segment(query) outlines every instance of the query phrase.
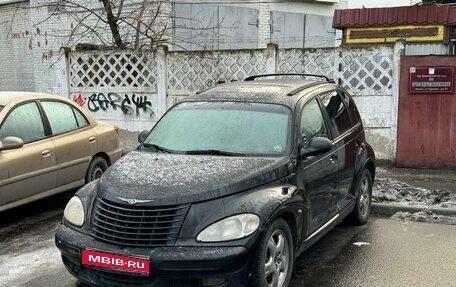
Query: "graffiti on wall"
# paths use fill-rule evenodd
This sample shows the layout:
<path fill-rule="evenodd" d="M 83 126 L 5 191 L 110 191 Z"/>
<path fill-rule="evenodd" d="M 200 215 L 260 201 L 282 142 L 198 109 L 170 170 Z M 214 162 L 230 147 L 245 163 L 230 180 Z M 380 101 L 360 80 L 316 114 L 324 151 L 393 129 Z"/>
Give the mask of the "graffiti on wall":
<path fill-rule="evenodd" d="M 93 93 L 87 96 L 84 96 L 79 93 L 73 95 L 72 98 L 74 102 L 86 108 L 93 113 L 96 113 L 100 111 L 106 112 L 113 111 L 121 111 L 124 115 L 135 116 L 147 115 L 151 117 L 155 115 L 153 110 L 151 101 L 148 100 L 148 96 L 139 96 L 135 94 L 130 95 L 126 94 L 122 96 L 113 92 L 107 93 Z"/>

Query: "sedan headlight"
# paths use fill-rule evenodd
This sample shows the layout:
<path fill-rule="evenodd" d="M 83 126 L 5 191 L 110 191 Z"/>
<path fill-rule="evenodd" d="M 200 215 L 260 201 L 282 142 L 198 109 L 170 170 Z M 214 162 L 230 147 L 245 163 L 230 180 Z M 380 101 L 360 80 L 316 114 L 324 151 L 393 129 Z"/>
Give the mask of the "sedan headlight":
<path fill-rule="evenodd" d="M 78 196 L 73 196 L 69 201 L 65 208 L 64 212 L 64 216 L 65 220 L 74 225 L 80 227 L 83 225 L 84 221 L 84 210 L 83 205 L 81 201 Z"/>
<path fill-rule="evenodd" d="M 202 242 L 218 242 L 234 240 L 239 239 L 246 237 L 250 235 L 256 231 L 260 225 L 260 219 L 257 215 L 253 214 L 241 214 L 233 216 L 221 220 L 210 225 L 203 230 L 197 237 L 197 241 Z"/>

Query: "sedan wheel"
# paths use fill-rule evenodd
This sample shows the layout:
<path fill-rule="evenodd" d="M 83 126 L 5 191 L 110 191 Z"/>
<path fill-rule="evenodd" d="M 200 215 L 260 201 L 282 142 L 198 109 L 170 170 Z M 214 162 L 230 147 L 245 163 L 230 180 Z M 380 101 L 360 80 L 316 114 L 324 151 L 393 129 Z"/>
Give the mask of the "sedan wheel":
<path fill-rule="evenodd" d="M 250 286 L 261 287 L 287 287 L 290 280 L 294 261 L 294 256 L 292 236 L 289 226 L 283 219 L 278 219 L 272 223 L 265 235 L 261 240 L 259 253 L 257 257 L 257 262 L 255 267 L 255 271 L 251 280 Z"/>
<path fill-rule="evenodd" d="M 106 160 L 101 157 L 95 157 L 91 162 L 88 169 L 86 176 L 86 183 L 92 181 L 101 177 L 108 167 Z"/>

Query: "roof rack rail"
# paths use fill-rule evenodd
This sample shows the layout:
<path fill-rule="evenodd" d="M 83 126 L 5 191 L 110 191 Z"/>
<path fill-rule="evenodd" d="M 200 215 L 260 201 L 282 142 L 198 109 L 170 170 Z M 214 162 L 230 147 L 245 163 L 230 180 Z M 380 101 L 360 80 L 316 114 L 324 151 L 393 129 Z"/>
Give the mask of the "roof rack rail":
<path fill-rule="evenodd" d="M 295 73 L 274 73 L 272 74 L 263 74 L 250 76 L 244 79 L 243 81 L 252 81 L 255 79 L 264 77 L 277 76 L 292 76 L 313 77 L 324 78 L 327 82 L 334 83 L 335 83 L 335 81 L 331 79 L 330 80 L 327 76 L 315 74 Z"/>
<path fill-rule="evenodd" d="M 316 86 L 320 84 L 321 83 L 315 82 L 314 82 L 303 86 L 291 91 L 292 92 L 287 93 L 287 96 L 291 97 L 291 96 L 295 95 L 300 92 L 304 90 L 313 86 Z"/>
<path fill-rule="evenodd" d="M 201 90 L 196 91 L 195 94 L 200 94 L 209 90 L 219 85 L 232 82 L 236 82 L 238 80 L 233 80 L 229 82 L 224 80 L 218 80 L 216 84 L 209 87 L 207 87 Z"/>

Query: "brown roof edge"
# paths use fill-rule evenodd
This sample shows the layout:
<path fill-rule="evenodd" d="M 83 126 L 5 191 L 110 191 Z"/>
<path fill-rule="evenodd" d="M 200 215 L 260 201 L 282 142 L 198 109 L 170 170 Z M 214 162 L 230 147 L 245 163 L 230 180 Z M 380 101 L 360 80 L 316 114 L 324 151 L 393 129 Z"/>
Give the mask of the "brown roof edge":
<path fill-rule="evenodd" d="M 434 24 L 447 25 L 456 25 L 456 5 L 452 4 L 444 5 L 433 5 L 430 4 L 426 5 L 405 6 L 397 7 L 373 8 L 350 9 L 335 10 L 333 21 L 333 28 L 341 29 L 351 27 L 379 27 L 403 25 L 430 25 Z"/>

